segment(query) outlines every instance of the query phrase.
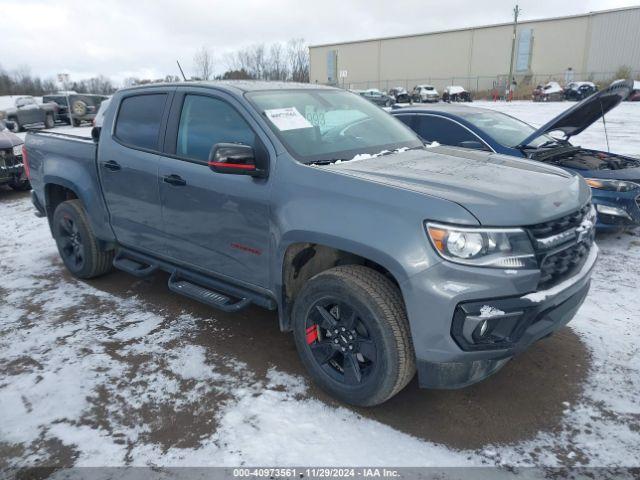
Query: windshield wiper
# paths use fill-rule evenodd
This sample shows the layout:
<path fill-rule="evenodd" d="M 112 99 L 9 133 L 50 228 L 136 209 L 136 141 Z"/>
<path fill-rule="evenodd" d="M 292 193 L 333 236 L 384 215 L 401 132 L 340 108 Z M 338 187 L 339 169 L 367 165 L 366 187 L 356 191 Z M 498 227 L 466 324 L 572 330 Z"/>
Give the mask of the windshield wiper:
<path fill-rule="evenodd" d="M 347 161 L 350 159 L 340 158 L 333 158 L 331 159 L 324 159 L 311 161 L 306 164 L 309 165 L 327 165 L 332 164 L 338 162 Z"/>

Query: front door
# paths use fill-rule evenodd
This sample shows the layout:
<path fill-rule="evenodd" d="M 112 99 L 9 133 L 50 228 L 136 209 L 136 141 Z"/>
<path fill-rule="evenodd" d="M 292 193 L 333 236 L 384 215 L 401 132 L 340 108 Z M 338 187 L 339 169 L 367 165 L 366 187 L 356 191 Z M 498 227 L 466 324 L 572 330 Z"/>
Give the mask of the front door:
<path fill-rule="evenodd" d="M 119 243 L 125 246 L 150 253 L 164 254 L 164 244 L 158 178 L 163 119 L 170 100 L 171 93 L 167 90 L 150 93 L 129 95 L 123 98 L 117 110 L 113 135 L 102 135 L 99 145 L 98 160 L 98 170 L 113 230 Z"/>
<path fill-rule="evenodd" d="M 160 160 L 159 174 L 163 221 L 167 242 L 168 255 L 176 260 L 214 275 L 231 278 L 248 284 L 267 287 L 269 279 L 269 210 L 268 205 L 269 179 L 257 179 L 247 176 L 215 173 L 206 163 L 213 144 L 224 142 L 246 144 L 267 155 L 264 144 L 250 124 L 251 120 L 241 114 L 232 104 L 233 100 L 207 94 L 176 94 L 171 116 L 174 126 L 168 128 L 167 136 L 173 135 L 174 142 L 167 148 L 169 154 Z"/>

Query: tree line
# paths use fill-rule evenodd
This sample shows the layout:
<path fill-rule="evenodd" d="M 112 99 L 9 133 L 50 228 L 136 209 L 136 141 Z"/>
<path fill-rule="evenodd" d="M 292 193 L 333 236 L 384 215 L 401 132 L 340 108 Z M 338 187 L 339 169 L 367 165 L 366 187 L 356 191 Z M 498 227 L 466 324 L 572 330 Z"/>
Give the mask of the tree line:
<path fill-rule="evenodd" d="M 202 80 L 221 79 L 227 80 L 244 79 L 282 81 L 309 82 L 309 50 L 303 39 L 292 39 L 285 43 L 278 42 L 270 44 L 255 44 L 224 55 L 221 62 L 225 69 L 224 73 L 215 75 L 216 66 L 217 62 L 212 54 L 206 47 L 202 47 L 196 54 L 193 61 L 194 69 L 194 78 Z"/>
<path fill-rule="evenodd" d="M 196 54 L 193 60 L 193 79 L 203 80 L 222 79 L 226 80 L 239 79 L 309 82 L 309 50 L 303 39 L 292 39 L 287 42 L 278 42 L 270 44 L 255 44 L 223 55 L 221 59 L 216 59 L 206 47 L 202 47 Z M 60 82 L 51 77 L 44 78 L 30 73 L 29 67 L 21 67 L 13 71 L 5 70 L 0 64 L 0 95 L 27 95 L 40 96 L 62 90 L 80 93 L 91 93 L 109 95 L 115 92 L 118 87 L 108 78 L 102 75 L 82 80 L 64 80 Z M 168 74 L 165 78 L 153 79 L 128 78 L 123 81 L 123 86 L 129 86 L 150 83 L 179 81 L 183 78 Z M 223 71 L 223 73 L 216 75 L 215 71 Z"/>
<path fill-rule="evenodd" d="M 76 81 L 67 81 L 60 83 L 51 78 L 43 78 L 31 74 L 28 68 L 22 67 L 14 71 L 10 72 L 4 69 L 0 65 L 0 95 L 26 95 L 41 96 L 47 94 L 53 93 L 60 90 L 75 91 L 79 93 L 93 93 L 107 95 L 111 94 L 117 89 L 107 77 L 102 76 Z"/>

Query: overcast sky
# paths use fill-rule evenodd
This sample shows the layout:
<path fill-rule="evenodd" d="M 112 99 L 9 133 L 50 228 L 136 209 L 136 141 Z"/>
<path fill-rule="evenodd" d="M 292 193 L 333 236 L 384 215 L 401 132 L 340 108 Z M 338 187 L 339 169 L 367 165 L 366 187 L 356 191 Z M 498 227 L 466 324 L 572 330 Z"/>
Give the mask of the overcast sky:
<path fill-rule="evenodd" d="M 32 73 L 47 77 L 65 71 L 75 80 L 103 74 L 118 82 L 127 77 L 156 78 L 178 73 L 175 64 L 176 58 L 180 60 L 188 75 L 192 70 L 194 53 L 205 45 L 218 60 L 217 71 L 225 70 L 224 53 L 254 43 L 267 43 L 301 37 L 311 44 L 325 43 L 381 36 L 398 35 L 510 21 L 515 0 L 452 0 L 433 2 L 422 0 L 391 1 L 361 0 L 223 0 L 0 0 L 0 16 L 2 23 L 0 38 L 0 66 L 9 71 L 28 66 Z M 639 4 L 640 0 L 520 0 L 523 20 L 578 13 Z"/>

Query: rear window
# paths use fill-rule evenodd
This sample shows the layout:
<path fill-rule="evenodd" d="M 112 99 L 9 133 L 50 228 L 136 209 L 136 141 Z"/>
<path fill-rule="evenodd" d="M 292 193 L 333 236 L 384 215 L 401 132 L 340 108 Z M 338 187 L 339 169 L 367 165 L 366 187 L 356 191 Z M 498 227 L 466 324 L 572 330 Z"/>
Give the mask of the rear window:
<path fill-rule="evenodd" d="M 123 143 L 129 146 L 145 149 L 154 150 L 158 149 L 160 125 L 167 94 L 149 94 L 126 97 L 121 103 L 116 124 L 115 133 L 115 137 Z"/>

